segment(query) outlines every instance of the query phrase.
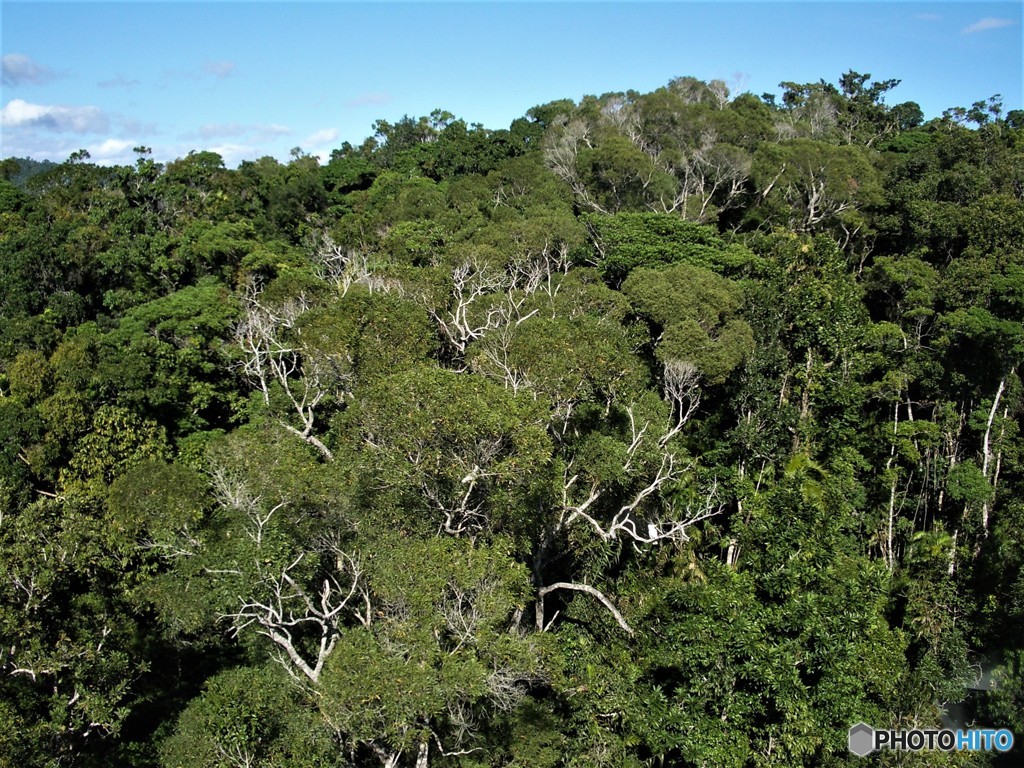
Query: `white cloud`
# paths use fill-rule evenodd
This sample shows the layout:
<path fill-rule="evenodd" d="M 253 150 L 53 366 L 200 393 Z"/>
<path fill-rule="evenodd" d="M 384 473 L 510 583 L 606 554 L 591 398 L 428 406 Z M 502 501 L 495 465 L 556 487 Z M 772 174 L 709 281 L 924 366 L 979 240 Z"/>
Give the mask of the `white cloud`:
<path fill-rule="evenodd" d="M 282 137 L 287 136 L 292 134 L 292 130 L 286 126 L 278 124 L 271 124 L 267 125 L 256 125 L 251 127 L 253 140 L 260 143 L 271 142 Z"/>
<path fill-rule="evenodd" d="M 311 146 L 317 146 L 333 142 L 337 140 L 340 134 L 338 129 L 332 128 L 320 130 L 312 134 L 305 139 L 303 144 Z"/>
<path fill-rule="evenodd" d="M 42 128 L 57 132 L 100 133 L 108 130 L 109 120 L 100 108 L 92 106 L 81 107 L 33 104 L 20 99 L 13 99 L 0 112 L 0 125 L 7 128 Z"/>
<path fill-rule="evenodd" d="M 226 78 L 232 75 L 236 67 L 235 63 L 227 61 L 208 61 L 203 64 L 203 69 L 207 74 L 222 78 Z"/>
<path fill-rule="evenodd" d="M 921 14 L 917 14 L 913 17 L 917 20 L 924 21 L 939 21 L 943 18 L 939 14 L 931 13 L 923 13 Z"/>
<path fill-rule="evenodd" d="M 308 154 L 316 156 L 321 163 L 325 163 L 329 160 L 332 149 L 336 146 L 340 133 L 338 129 L 332 128 L 320 130 L 308 136 L 302 144 L 303 149 L 308 149 Z"/>
<path fill-rule="evenodd" d="M 181 134 L 181 139 L 191 142 L 231 138 L 238 139 L 244 136 L 251 143 L 256 145 L 269 142 L 292 133 L 291 129 L 286 126 L 275 124 L 266 125 L 258 124 L 241 124 L 237 122 L 211 123 L 202 125 L 196 130 Z"/>
<path fill-rule="evenodd" d="M 1016 25 L 1015 20 L 1004 18 L 986 17 L 966 27 L 962 31 L 963 34 L 971 34 Z"/>
<path fill-rule="evenodd" d="M 97 164 L 121 164 L 134 162 L 135 156 L 131 149 L 138 144 L 132 141 L 120 139 L 106 139 L 105 141 L 86 147 L 90 155 L 90 161 Z"/>
<path fill-rule="evenodd" d="M 28 83 L 36 85 L 42 85 L 57 77 L 48 67 L 32 61 L 30 57 L 22 54 L 7 54 L 2 57 L 2 84 L 12 86 Z"/>
<path fill-rule="evenodd" d="M 331 158 L 331 152 L 338 146 L 338 137 L 342 133 L 336 128 L 325 128 L 325 129 L 317 131 L 306 136 L 306 140 L 302 142 L 302 147 L 308 154 L 313 156 L 322 163 L 327 163 Z"/>
<path fill-rule="evenodd" d="M 89 143 L 82 143 L 78 138 L 65 136 L 47 136 L 29 135 L 24 132 L 4 132 L 0 155 L 8 156 L 29 157 L 38 160 L 48 160 L 59 163 L 65 161 L 74 152 L 84 148 L 90 155 L 88 162 L 100 165 L 111 165 L 132 164 L 136 161 L 132 148 L 143 142 L 126 139 L 105 139 Z"/>
<path fill-rule="evenodd" d="M 189 70 L 165 70 L 162 74 L 161 78 L 164 83 L 171 81 L 184 80 L 198 81 L 204 78 L 212 77 L 223 79 L 231 77 L 235 73 L 236 63 L 228 61 L 216 61 L 208 60 L 202 64 L 201 68 Z"/>
<path fill-rule="evenodd" d="M 215 152 L 221 156 L 224 161 L 226 167 L 235 167 L 244 160 L 255 160 L 267 153 L 261 152 L 259 148 L 250 145 L 227 143 L 223 143 L 218 145 L 206 147 L 207 151 Z"/>

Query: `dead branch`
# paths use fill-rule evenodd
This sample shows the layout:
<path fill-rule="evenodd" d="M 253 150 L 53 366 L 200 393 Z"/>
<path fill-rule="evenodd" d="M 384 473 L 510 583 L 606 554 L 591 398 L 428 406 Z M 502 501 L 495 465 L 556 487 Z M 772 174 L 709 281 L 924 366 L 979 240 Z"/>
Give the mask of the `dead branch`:
<path fill-rule="evenodd" d="M 542 588 L 538 591 L 536 614 L 536 626 L 539 631 L 544 631 L 545 627 L 544 620 L 544 601 L 546 596 L 553 591 L 561 589 L 584 592 L 596 598 L 612 614 L 616 621 L 631 637 L 635 633 L 613 603 L 599 590 L 589 585 L 570 582 L 558 582 Z"/>

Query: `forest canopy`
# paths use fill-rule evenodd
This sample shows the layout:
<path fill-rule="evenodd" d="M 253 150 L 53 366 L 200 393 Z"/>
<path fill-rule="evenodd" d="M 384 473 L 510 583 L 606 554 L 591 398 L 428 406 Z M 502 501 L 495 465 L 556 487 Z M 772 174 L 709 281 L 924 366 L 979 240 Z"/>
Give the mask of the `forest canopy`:
<path fill-rule="evenodd" d="M 32 766 L 353 767 L 857 766 L 846 732 L 857 721 L 879 728 L 1000 727 L 1024 737 L 1024 388 L 1024 115 L 993 97 L 927 121 L 915 102 L 885 103 L 897 81 L 849 71 L 833 82 L 781 83 L 782 95 L 731 94 L 723 82 L 681 77 L 650 93 L 614 93 L 538 105 L 503 130 L 468 123 L 446 111 L 378 123 L 362 145 L 342 144 L 325 163 L 297 148 L 285 164 L 268 156 L 230 169 L 210 150 L 159 163 L 141 146 L 133 166 L 99 167 L 83 150 L 59 165 L 8 157 L 0 179 L 0 764 Z M 1000 766 L 1014 755 L 956 752 L 875 754 L 873 765 Z"/>

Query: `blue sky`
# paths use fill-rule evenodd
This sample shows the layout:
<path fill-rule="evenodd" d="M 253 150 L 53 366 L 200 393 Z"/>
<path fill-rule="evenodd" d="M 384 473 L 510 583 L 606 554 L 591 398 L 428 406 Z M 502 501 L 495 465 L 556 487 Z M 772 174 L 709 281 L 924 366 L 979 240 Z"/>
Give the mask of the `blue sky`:
<path fill-rule="evenodd" d="M 134 145 L 148 145 L 161 162 L 204 148 L 220 152 L 229 166 L 268 154 L 286 160 L 292 147 L 325 157 L 345 140 L 357 144 L 371 133 L 374 120 L 424 115 L 439 107 L 491 128 L 504 128 L 533 106 L 557 99 L 631 89 L 648 92 L 679 76 L 726 80 L 733 92 L 778 92 L 779 81 L 835 81 L 848 69 L 903 81 L 886 101 L 918 101 L 928 118 L 1001 92 L 1006 110 L 1022 108 L 1022 4 L 1018 2 L 460 2 L 456 3 L 236 2 L 3 2 L 0 6 L 3 70 L 0 155 L 62 161 L 81 147 L 89 150 L 95 163 L 132 162 Z"/>

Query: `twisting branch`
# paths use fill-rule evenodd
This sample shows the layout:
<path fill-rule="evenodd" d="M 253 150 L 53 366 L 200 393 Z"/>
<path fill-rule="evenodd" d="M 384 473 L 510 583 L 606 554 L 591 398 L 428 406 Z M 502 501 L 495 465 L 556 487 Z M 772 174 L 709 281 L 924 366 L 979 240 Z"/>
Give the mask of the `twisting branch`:
<path fill-rule="evenodd" d="M 623 471 L 628 472 L 632 467 L 632 462 L 636 454 L 637 450 L 641 445 L 650 423 L 645 423 L 643 427 L 638 430 L 632 407 L 628 407 L 626 411 L 630 421 L 631 442 L 626 452 L 627 459 L 623 467 Z"/>
<path fill-rule="evenodd" d="M 536 606 L 538 631 L 545 631 L 544 596 L 555 589 L 573 589 L 587 593 L 599 599 L 613 614 L 620 625 L 632 632 L 609 600 L 594 587 L 565 582 L 543 587 L 543 572 L 549 551 L 558 537 L 577 524 L 592 531 L 604 542 L 628 542 L 634 545 L 653 545 L 667 541 L 683 542 L 688 539 L 687 530 L 692 526 L 721 513 L 726 503 L 719 498 L 718 482 L 714 482 L 700 501 L 689 504 L 680 514 L 672 504 L 663 500 L 656 508 L 662 510 L 662 514 L 640 513 L 648 501 L 680 478 L 692 465 L 680 466 L 674 454 L 664 448 L 674 432 L 670 429 L 667 435 L 658 440 L 657 447 L 661 460 L 653 476 L 631 494 L 608 519 L 608 504 L 603 509 L 597 504 L 608 491 L 599 479 L 593 478 L 588 487 L 578 490 L 580 474 L 573 471 L 573 461 L 569 462 L 563 470 L 562 497 L 557 522 L 544 530 L 534 552 L 533 573 L 538 592 Z M 627 408 L 630 444 L 626 447 L 622 470 L 626 475 L 637 473 L 633 466 L 648 438 L 649 422 L 639 426 L 631 408 Z M 690 384 L 696 386 L 695 381 L 686 377 L 694 372 L 682 365 L 671 386 L 678 386 L 677 403 L 690 397 L 685 410 L 677 404 L 675 429 L 681 428 L 695 408 L 698 395 L 685 388 Z"/>
<path fill-rule="evenodd" d="M 545 251 L 540 260 L 522 259 L 515 261 L 506 269 L 499 269 L 478 258 L 468 258 L 456 266 L 451 272 L 451 290 L 446 306 L 438 306 L 428 297 L 423 297 L 426 307 L 442 335 L 458 356 L 462 357 L 471 343 L 480 339 L 490 330 L 514 328 L 538 313 L 539 308 L 525 313 L 524 305 L 530 296 L 539 290 L 556 291 L 551 282 L 552 270 L 561 264 L 560 258 Z"/>
<path fill-rule="evenodd" d="M 471 472 L 463 481 L 466 490 L 452 504 L 440 490 L 434 482 L 425 481 L 420 484 L 424 495 L 443 515 L 441 529 L 446 533 L 458 536 L 468 533 L 481 531 L 486 525 L 486 516 L 483 512 L 484 498 L 479 496 L 476 501 L 472 502 L 477 481 L 481 474 Z"/>
<path fill-rule="evenodd" d="M 401 750 L 390 752 L 386 750 L 374 742 L 370 741 L 364 741 L 372 750 L 385 768 L 396 768 L 400 759 L 402 754 Z"/>
<path fill-rule="evenodd" d="M 481 337 L 485 331 L 494 326 L 494 319 L 490 312 L 480 319 L 477 309 L 482 298 L 508 287 L 509 281 L 507 275 L 475 259 L 467 259 L 452 270 L 451 300 L 447 308 L 428 306 L 428 310 L 442 334 L 460 356 L 464 354 L 467 346 L 473 341 Z"/>
<path fill-rule="evenodd" d="M 633 516 L 639 506 L 650 496 L 661 489 L 665 484 L 678 479 L 679 473 L 673 454 L 665 454 L 656 475 L 647 485 L 636 492 L 630 501 L 620 507 L 609 523 L 603 524 L 585 510 L 600 496 L 600 491 L 596 486 L 592 486 L 590 494 L 584 502 L 568 509 L 564 525 L 568 527 L 578 520 L 585 522 L 605 541 L 617 541 L 623 536 L 637 543 L 649 544 L 666 539 L 686 539 L 685 529 L 711 515 L 700 513 L 679 520 L 648 522 L 645 532 L 639 531 Z"/>
<path fill-rule="evenodd" d="M 518 366 L 512 359 L 512 346 L 515 326 L 506 325 L 488 338 L 481 346 L 478 354 L 472 362 L 471 366 L 474 371 L 501 382 L 506 389 L 511 389 L 515 395 L 522 389 L 532 388 L 533 384 L 529 377 L 529 373 Z"/>
<path fill-rule="evenodd" d="M 571 462 L 564 471 L 561 511 L 557 524 L 546 538 L 551 539 L 560 532 L 579 522 L 585 523 L 603 540 L 611 542 L 626 538 L 638 544 L 651 544 L 664 540 L 686 540 L 686 529 L 693 525 L 721 512 L 725 507 L 718 495 L 718 482 L 714 482 L 700 506 L 688 505 L 683 516 L 669 515 L 667 519 L 652 518 L 639 528 L 634 516 L 645 501 L 682 476 L 683 468 L 678 465 L 674 453 L 662 451 L 660 464 L 653 477 L 620 507 L 608 522 L 604 522 L 589 511 L 605 492 L 598 480 L 593 480 L 584 498 L 572 502 L 572 490 L 579 478 L 578 473 L 570 476 Z M 630 410 L 632 442 L 628 448 L 623 470 L 631 471 L 633 458 L 644 441 L 647 427 L 638 428 Z M 659 447 L 664 448 L 666 437 L 659 440 Z"/>

